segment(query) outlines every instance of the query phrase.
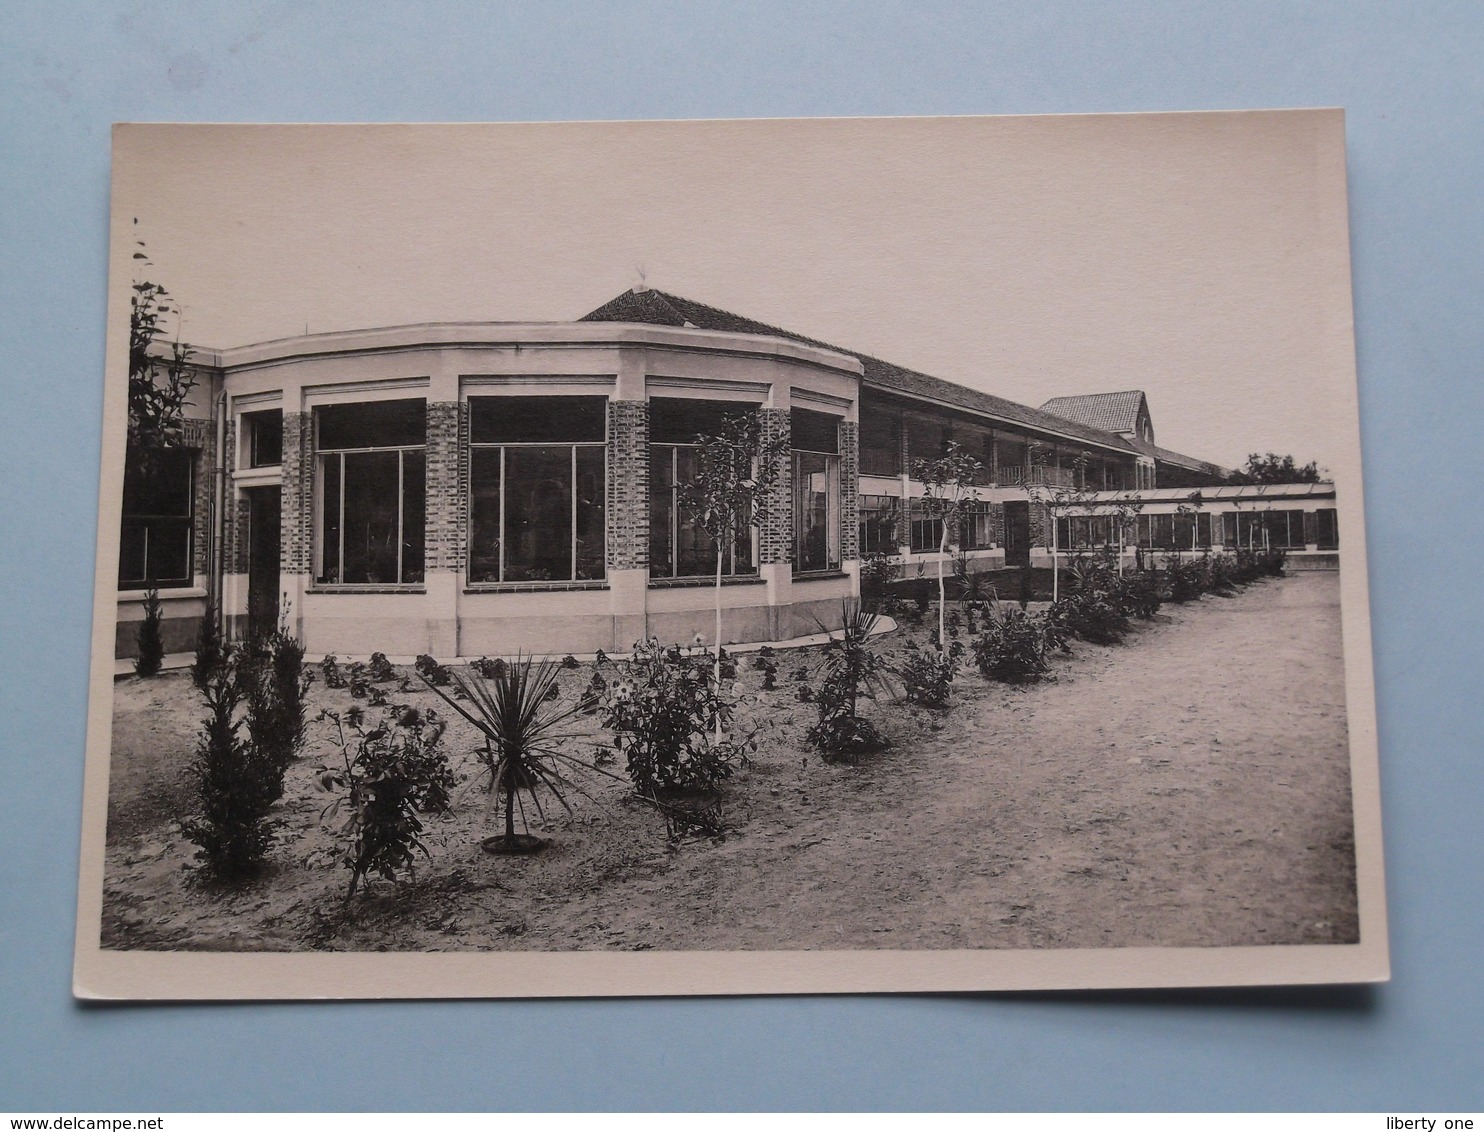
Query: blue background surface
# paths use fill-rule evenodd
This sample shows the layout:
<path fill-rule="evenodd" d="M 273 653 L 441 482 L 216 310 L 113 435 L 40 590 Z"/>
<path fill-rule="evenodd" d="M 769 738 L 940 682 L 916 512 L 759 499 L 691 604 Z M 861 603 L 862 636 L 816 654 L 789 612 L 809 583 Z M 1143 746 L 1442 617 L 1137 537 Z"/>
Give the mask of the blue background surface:
<path fill-rule="evenodd" d="M 589 1108 L 1171 1108 L 1480 1109 L 1484 1041 L 1481 648 L 1479 480 L 1484 58 L 1484 6 L 1471 3 L 1040 3 L 1017 4 L 318 4 L 8 4 L 0 15 L 0 515 L 0 1110 Z M 1253 108 L 1333 104 L 1347 107 L 1352 229 L 1394 981 L 1386 987 L 1301 992 L 79 1008 L 70 984 L 99 447 L 110 122 L 117 120 L 453 120 L 1001 113 Z"/>

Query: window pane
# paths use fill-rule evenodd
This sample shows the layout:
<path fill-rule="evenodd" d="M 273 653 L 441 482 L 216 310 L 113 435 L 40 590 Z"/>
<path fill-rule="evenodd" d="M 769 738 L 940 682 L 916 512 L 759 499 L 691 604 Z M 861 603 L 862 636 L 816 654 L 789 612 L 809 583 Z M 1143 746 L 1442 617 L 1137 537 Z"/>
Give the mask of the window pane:
<path fill-rule="evenodd" d="M 696 522 L 694 516 L 694 504 L 688 505 L 684 489 L 695 485 L 699 466 L 699 454 L 697 448 L 676 448 L 676 481 L 682 489 L 677 502 L 678 514 L 676 526 L 676 576 L 683 577 L 699 576 L 714 573 L 716 564 L 715 542 Z"/>
<path fill-rule="evenodd" d="M 672 463 L 675 451 L 674 447 L 657 445 L 651 448 L 650 467 L 650 577 L 660 578 L 675 577 L 672 523 L 674 515 L 674 480 Z"/>
<path fill-rule="evenodd" d="M 470 454 L 470 499 L 469 538 L 470 542 L 469 579 L 470 583 L 490 583 L 500 581 L 500 479 L 501 450 L 497 448 L 473 448 Z"/>
<path fill-rule="evenodd" d="M 603 442 L 606 437 L 607 398 L 599 396 L 510 396 L 510 397 L 470 397 L 470 433 L 472 442 L 505 444 L 567 442 Z"/>
<path fill-rule="evenodd" d="M 797 568 L 802 572 L 837 568 L 839 564 L 837 524 L 835 520 L 838 495 L 838 457 L 806 452 L 795 452 L 795 516 Z"/>
<path fill-rule="evenodd" d="M 401 452 L 403 489 L 401 577 L 397 579 L 404 583 L 419 583 L 424 580 L 426 515 L 425 455 L 423 449 Z"/>
<path fill-rule="evenodd" d="M 1338 548 L 1337 510 L 1332 508 L 1316 510 L 1317 534 L 1317 547 L 1322 550 L 1332 550 Z"/>
<path fill-rule="evenodd" d="M 505 451 L 505 581 L 571 580 L 573 571 L 573 513 L 572 450 L 570 446 L 506 447 Z"/>
<path fill-rule="evenodd" d="M 579 446 L 576 450 L 577 471 L 576 498 L 576 573 L 578 579 L 598 579 L 606 576 L 605 529 L 606 452 L 602 446 Z"/>
<path fill-rule="evenodd" d="M 420 446 L 426 444 L 426 403 L 424 399 L 404 400 L 325 406 L 316 410 L 318 425 L 318 449 L 325 450 L 379 447 Z"/>
<path fill-rule="evenodd" d="M 141 520 L 132 520 L 125 518 L 121 530 L 119 569 L 119 582 L 122 587 L 141 582 L 146 578 L 146 562 L 148 535 L 148 527 L 146 522 Z"/>
<path fill-rule="evenodd" d="M 654 398 L 649 401 L 651 442 L 666 444 L 693 444 L 700 435 L 720 435 L 727 417 L 750 416 L 757 412 L 757 405 L 743 402 L 669 398 Z"/>
<path fill-rule="evenodd" d="M 192 487 L 192 471 L 198 449 L 191 448 L 166 448 L 145 450 L 130 448 L 126 455 L 123 507 L 124 516 L 164 516 L 187 517 L 191 515 Z"/>
<path fill-rule="evenodd" d="M 279 410 L 244 413 L 241 419 L 247 431 L 248 443 L 249 466 L 254 468 L 281 465 L 283 426 L 283 415 Z"/>
<path fill-rule="evenodd" d="M 839 430 L 840 418 L 826 414 L 803 409 L 793 409 L 791 415 L 791 446 L 796 450 L 835 454 L 839 452 Z"/>
<path fill-rule="evenodd" d="M 339 455 L 322 456 L 319 461 L 320 473 L 321 525 L 320 570 L 316 581 L 331 584 L 341 581 L 339 550 L 340 546 L 341 459 Z"/>
<path fill-rule="evenodd" d="M 376 452 L 345 454 L 343 469 L 344 481 L 342 523 L 343 570 L 340 582 L 348 584 L 390 584 L 398 581 L 399 532 L 399 452 Z"/>

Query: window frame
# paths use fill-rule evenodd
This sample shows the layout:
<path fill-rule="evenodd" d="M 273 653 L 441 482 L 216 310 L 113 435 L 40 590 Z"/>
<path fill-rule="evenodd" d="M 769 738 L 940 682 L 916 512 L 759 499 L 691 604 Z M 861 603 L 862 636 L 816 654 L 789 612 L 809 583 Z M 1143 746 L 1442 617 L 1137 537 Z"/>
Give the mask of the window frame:
<path fill-rule="evenodd" d="M 416 592 L 425 586 L 427 570 L 427 401 L 422 398 L 396 397 L 355 402 L 336 402 L 312 407 L 314 447 L 314 540 L 312 588 L 320 590 L 333 589 L 383 590 L 396 589 Z M 360 582 L 345 581 L 345 528 L 346 457 L 378 453 L 397 453 L 397 575 L 394 581 Z M 422 401 L 424 417 L 423 443 L 419 444 L 350 446 L 326 448 L 321 445 L 322 411 L 344 407 L 384 405 L 405 401 Z M 407 539 L 406 504 L 406 455 L 410 451 L 423 455 L 423 527 L 422 540 L 423 566 L 417 579 L 405 580 L 407 569 L 405 558 Z M 337 578 L 333 581 L 326 576 L 327 468 L 332 457 L 337 462 L 336 549 Z"/>
<path fill-rule="evenodd" d="M 545 585 L 574 586 L 607 584 L 609 454 L 610 426 L 607 397 L 592 397 L 604 402 L 602 415 L 603 435 L 599 440 L 566 441 L 550 439 L 523 441 L 475 441 L 472 424 L 467 448 L 469 463 L 470 493 L 466 515 L 467 533 L 464 563 L 466 585 L 473 589 L 520 588 Z M 568 577 L 551 579 L 509 578 L 509 538 L 505 528 L 508 512 L 508 449 L 567 449 L 570 480 L 569 490 Z M 473 491 L 474 467 L 477 453 L 499 451 L 499 492 L 496 508 L 496 523 L 498 547 L 497 579 L 474 578 L 475 512 Z M 602 541 L 596 559 L 600 564 L 600 570 L 592 577 L 579 577 L 579 482 L 580 465 L 578 449 L 596 450 L 601 455 L 601 473 Z M 472 419 L 474 400 L 538 399 L 539 394 L 515 394 L 512 398 L 472 396 L 468 398 Z"/>
<path fill-rule="evenodd" d="M 706 572 L 679 573 L 679 538 L 683 490 L 679 476 L 680 450 L 699 452 L 703 446 L 696 443 L 661 441 L 649 443 L 650 494 L 649 523 L 649 575 L 652 581 L 667 582 L 714 578 L 716 573 L 714 566 Z M 668 449 L 670 458 L 669 513 L 668 545 L 670 554 L 670 573 L 656 574 L 654 552 L 654 516 L 653 503 L 657 489 L 653 477 L 654 458 L 657 450 Z M 744 568 L 739 569 L 737 563 L 737 546 L 735 542 L 723 555 L 722 578 L 754 578 L 760 574 L 759 533 L 755 514 L 753 520 L 736 533 L 740 537 L 745 534 L 748 560 Z"/>
<path fill-rule="evenodd" d="M 792 573 L 797 576 L 838 574 L 843 568 L 843 485 L 839 433 L 843 418 L 832 414 L 794 407 L 791 420 L 790 463 L 792 478 L 793 554 Z M 804 566 L 804 475 L 800 466 L 805 457 L 815 457 L 824 461 L 822 472 L 825 478 L 825 563 L 818 566 Z M 833 421 L 835 429 L 834 451 L 797 447 L 796 440 L 799 434 L 808 431 L 798 426 L 808 422 L 808 418 L 799 419 L 801 413 Z M 813 421 L 813 427 L 823 427 L 819 421 Z"/>
<path fill-rule="evenodd" d="M 189 589 L 195 587 L 195 519 L 199 461 L 202 449 L 192 446 L 172 446 L 160 450 L 154 456 L 163 458 L 176 454 L 181 455 L 186 479 L 183 513 L 131 512 L 128 507 L 128 477 L 126 472 L 120 500 L 120 525 L 117 587 L 119 591 Z M 177 577 L 151 578 L 149 545 L 151 531 L 167 524 L 174 526 L 184 523 L 185 535 L 184 574 Z M 123 553 L 126 541 L 125 533 L 131 524 L 142 526 L 144 534 L 143 576 L 139 578 L 125 577 L 123 570 Z M 140 458 L 131 450 L 126 453 L 126 468 Z"/>

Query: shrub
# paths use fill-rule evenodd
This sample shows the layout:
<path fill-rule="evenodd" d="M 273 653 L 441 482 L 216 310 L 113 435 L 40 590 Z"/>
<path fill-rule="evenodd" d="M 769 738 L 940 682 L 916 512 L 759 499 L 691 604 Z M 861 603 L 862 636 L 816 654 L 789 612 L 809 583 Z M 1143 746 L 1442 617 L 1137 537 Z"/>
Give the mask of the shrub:
<path fill-rule="evenodd" d="M 399 870 L 413 870 L 416 852 L 427 853 L 420 837 L 424 827 L 419 813 L 445 811 L 455 782 L 440 744 L 445 724 L 433 712 L 410 718 L 392 708 L 368 730 L 363 721 L 326 711 L 324 715 L 335 723 L 343 761 L 341 768 L 323 770 L 319 780 L 323 789 L 343 788 L 347 794 L 324 811 L 331 816 L 343 806 L 350 814 L 341 831 L 349 839 L 341 862 L 352 871 L 345 899 L 349 903 L 363 879 L 375 875 L 394 881 Z"/>
<path fill-rule="evenodd" d="M 311 677 L 304 664 L 303 644 L 281 627 L 263 640 L 264 654 L 256 657 L 244 655 L 237 667 L 247 703 L 246 725 L 253 742 L 276 772 L 273 788 L 273 801 L 281 796 L 284 773 L 297 756 L 304 740 L 307 722 L 305 712 Z"/>
<path fill-rule="evenodd" d="M 451 677 L 449 669 L 435 660 L 430 654 L 420 654 L 415 661 L 415 668 L 418 674 L 432 687 L 444 687 L 449 685 Z"/>
<path fill-rule="evenodd" d="M 142 677 L 152 677 L 160 672 L 165 654 L 161 632 L 162 620 L 162 606 L 157 589 L 151 586 L 146 592 L 143 604 L 143 618 L 137 631 L 138 654 L 134 665 L 136 673 Z"/>
<path fill-rule="evenodd" d="M 333 654 L 327 654 L 322 659 L 320 666 L 323 681 L 326 689 L 344 689 L 347 685 L 347 681 L 339 665 L 337 656 Z"/>
<path fill-rule="evenodd" d="M 1127 615 L 1144 620 L 1152 620 L 1162 606 L 1162 598 L 1157 578 L 1152 572 L 1142 571 L 1132 571 L 1122 576 L 1123 607 Z"/>
<path fill-rule="evenodd" d="M 766 691 L 776 690 L 777 686 L 776 680 L 777 672 L 777 666 L 768 661 L 763 669 L 763 678 L 761 686 L 761 690 Z"/>
<path fill-rule="evenodd" d="M 861 564 L 860 575 L 862 598 L 867 607 L 874 611 L 881 611 L 891 585 L 900 575 L 900 568 L 886 553 L 874 552 L 865 556 Z"/>
<path fill-rule="evenodd" d="M 1169 600 L 1176 603 L 1184 603 L 1197 599 L 1203 591 L 1203 569 L 1198 561 L 1184 560 L 1177 556 L 1171 556 L 1166 568 L 1165 575 L 1169 593 Z"/>
<path fill-rule="evenodd" d="M 195 687 L 204 691 L 211 677 L 224 662 L 227 655 L 219 624 L 219 606 L 214 602 L 210 602 L 198 627 L 194 659 L 191 670 L 192 681 Z"/>
<path fill-rule="evenodd" d="M 1093 644 L 1115 644 L 1121 641 L 1129 629 L 1129 620 L 1119 607 L 1113 595 L 1103 590 L 1072 591 L 1048 608 L 1046 617 L 1052 640 L 1064 648 L 1069 638 L 1076 637 Z"/>
<path fill-rule="evenodd" d="M 949 701 L 951 685 L 959 666 L 957 653 L 925 652 L 910 646 L 907 659 L 899 664 L 896 671 L 902 682 L 907 701 L 930 707 L 945 707 Z"/>
<path fill-rule="evenodd" d="M 496 680 L 503 674 L 506 668 L 506 662 L 500 658 L 482 657 L 469 663 L 469 667 L 476 675 L 485 680 Z"/>
<path fill-rule="evenodd" d="M 376 652 L 371 655 L 367 667 L 367 675 L 370 680 L 377 683 L 384 683 L 397 679 L 397 672 L 384 653 Z"/>
<path fill-rule="evenodd" d="M 873 698 L 877 690 L 886 690 L 887 664 L 871 647 L 869 639 L 878 619 L 877 614 L 864 610 L 857 599 L 847 598 L 842 603 L 842 629 L 839 637 L 832 636 L 824 647 L 822 670 L 823 678 L 817 699 L 818 723 L 807 732 L 808 739 L 824 754 L 827 761 L 854 761 L 864 754 L 883 749 L 889 744 L 871 722 L 858 716 L 858 702 L 861 697 Z"/>
<path fill-rule="evenodd" d="M 983 628 L 973 645 L 975 663 L 986 678 L 999 682 L 1016 684 L 1040 681 L 1049 671 L 1047 654 L 1050 647 L 1055 647 L 1048 639 L 1046 617 L 1026 612 L 1020 607 L 996 603 L 988 610 Z"/>
<path fill-rule="evenodd" d="M 566 670 L 577 670 L 581 665 L 573 655 L 567 654 L 562 659 L 560 663 L 562 668 Z"/>
<path fill-rule="evenodd" d="M 1257 553 L 1256 564 L 1259 574 L 1267 576 L 1278 577 L 1284 576 L 1287 554 L 1284 549 L 1272 549 Z"/>
<path fill-rule="evenodd" d="M 183 836 L 198 847 L 196 857 L 214 879 L 231 884 L 256 874 L 275 836 L 266 816 L 282 790 L 282 774 L 273 761 L 251 738 L 244 738 L 238 713 L 244 694 L 235 659 L 230 656 L 209 675 L 203 692 L 208 711 L 191 768 L 201 814 L 180 823 Z"/>
<path fill-rule="evenodd" d="M 595 667 L 588 685 L 580 695 L 577 705 L 577 709 L 584 714 L 591 714 L 599 709 L 608 689 L 608 683 Z"/>
<path fill-rule="evenodd" d="M 736 764 L 745 759 L 744 746 L 714 738 L 719 720 L 723 727 L 731 716 L 731 705 L 721 697 L 713 677 L 712 659 L 703 652 L 662 646 L 656 637 L 635 645 L 626 670 L 611 686 L 603 707 L 603 725 L 614 732 L 614 747 L 623 752 L 630 781 L 639 795 L 653 800 L 659 791 L 695 791 L 712 789 L 732 774 Z"/>

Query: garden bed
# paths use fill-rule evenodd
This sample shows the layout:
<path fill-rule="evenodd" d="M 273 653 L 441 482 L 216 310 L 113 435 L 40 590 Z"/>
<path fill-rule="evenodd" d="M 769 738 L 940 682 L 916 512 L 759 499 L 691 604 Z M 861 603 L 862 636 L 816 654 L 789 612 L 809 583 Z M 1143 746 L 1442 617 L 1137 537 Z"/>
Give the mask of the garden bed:
<path fill-rule="evenodd" d="M 803 741 L 816 709 L 797 699 L 796 667 L 818 667 L 819 649 L 777 654 L 777 690 L 761 692 L 762 673 L 739 657 L 737 731 L 759 730 L 760 750 L 719 792 L 725 836 L 667 838 L 664 818 L 618 783 L 599 777 L 540 833 L 552 845 L 535 856 L 491 856 L 480 842 L 498 831 L 476 772 L 474 729 L 453 717 L 444 740 L 461 778 L 449 816 L 427 818 L 428 857 L 405 882 L 369 881 L 342 916 L 347 879 L 318 768 L 339 763 L 326 723 L 312 723 L 304 756 L 290 768 L 267 871 L 255 882 L 227 891 L 202 882 L 178 823 L 193 803 L 187 770 L 202 708 L 186 673 L 117 682 L 102 943 L 113 948 L 279 950 L 970 948 L 1213 945 L 1354 942 L 1357 926 L 1337 576 L 1306 573 L 1165 610 L 1118 646 L 1077 645 L 1046 684 L 1014 688 L 986 682 L 966 663 L 945 711 L 885 700 L 863 706 L 894 746 L 855 765 L 828 765 Z M 891 656 L 927 640 L 927 622 L 878 639 Z M 353 706 L 348 690 L 312 687 L 312 710 Z M 609 742 L 594 716 L 583 716 L 580 748 Z M 592 669 L 563 673 L 561 696 L 576 700 Z M 441 710 L 442 701 L 421 687 L 393 700 Z"/>

